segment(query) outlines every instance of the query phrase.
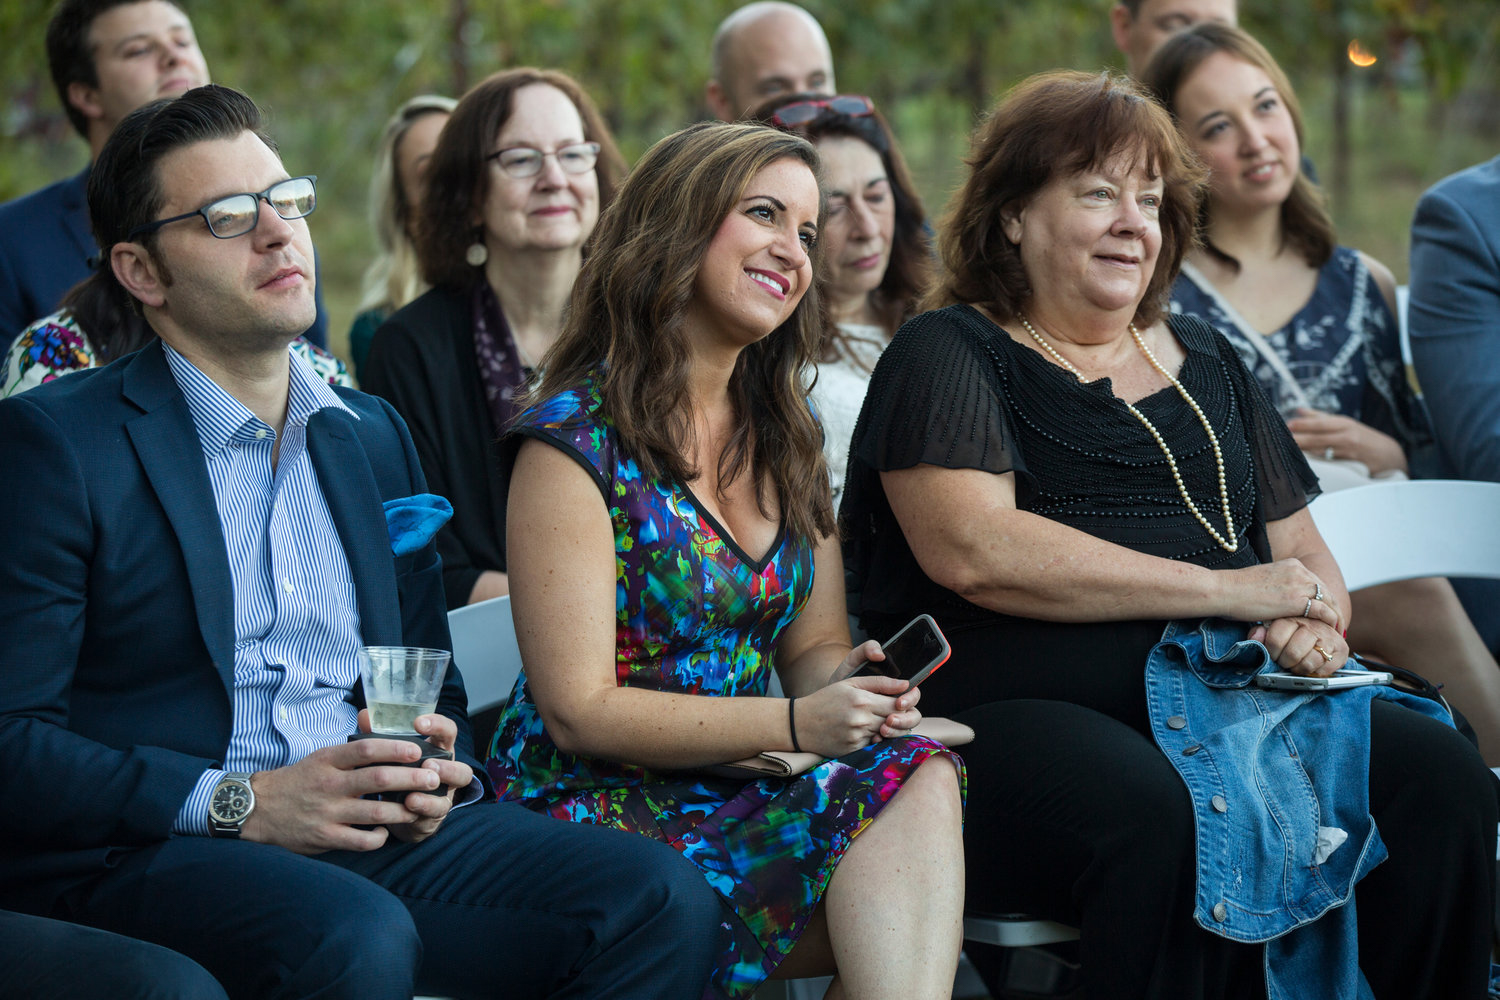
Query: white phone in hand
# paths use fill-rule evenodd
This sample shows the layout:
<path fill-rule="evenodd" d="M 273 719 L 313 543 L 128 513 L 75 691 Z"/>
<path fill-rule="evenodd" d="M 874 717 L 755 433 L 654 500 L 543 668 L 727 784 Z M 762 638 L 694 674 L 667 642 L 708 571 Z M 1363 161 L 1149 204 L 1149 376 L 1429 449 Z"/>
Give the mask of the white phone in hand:
<path fill-rule="evenodd" d="M 1393 679 L 1393 674 L 1384 671 L 1346 670 L 1342 669 L 1327 677 L 1304 676 L 1285 672 L 1268 672 L 1255 675 L 1255 683 L 1261 687 L 1271 689 L 1303 691 L 1330 691 L 1370 685 L 1389 685 Z"/>

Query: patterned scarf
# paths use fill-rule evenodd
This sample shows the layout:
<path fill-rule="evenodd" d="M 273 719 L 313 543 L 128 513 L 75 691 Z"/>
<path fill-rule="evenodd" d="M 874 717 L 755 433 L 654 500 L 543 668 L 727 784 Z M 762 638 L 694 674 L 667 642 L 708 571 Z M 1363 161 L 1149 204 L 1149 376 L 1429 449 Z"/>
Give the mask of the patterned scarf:
<path fill-rule="evenodd" d="M 472 296 L 471 309 L 476 360 L 496 435 L 503 434 L 519 410 L 515 399 L 525 389 L 531 373 L 524 365 L 497 297 L 487 282 L 482 280 L 475 285 Z"/>

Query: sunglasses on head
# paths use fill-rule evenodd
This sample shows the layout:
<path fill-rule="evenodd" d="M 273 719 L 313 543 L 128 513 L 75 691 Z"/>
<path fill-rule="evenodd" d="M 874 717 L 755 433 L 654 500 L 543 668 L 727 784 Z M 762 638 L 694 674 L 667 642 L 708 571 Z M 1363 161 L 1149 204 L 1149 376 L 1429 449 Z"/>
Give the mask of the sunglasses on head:
<path fill-rule="evenodd" d="M 792 128 L 808 124 L 826 111 L 850 117 L 865 117 L 874 113 L 874 105 L 869 97 L 857 95 L 839 95 L 833 97 L 793 102 L 783 106 L 771 115 L 770 120 L 783 127 Z"/>

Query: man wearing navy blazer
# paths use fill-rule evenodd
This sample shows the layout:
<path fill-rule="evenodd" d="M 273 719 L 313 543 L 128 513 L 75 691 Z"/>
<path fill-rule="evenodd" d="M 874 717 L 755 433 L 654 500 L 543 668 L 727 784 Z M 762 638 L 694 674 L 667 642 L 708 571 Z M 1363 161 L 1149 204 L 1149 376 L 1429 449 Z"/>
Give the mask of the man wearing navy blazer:
<path fill-rule="evenodd" d="M 449 646 L 439 564 L 429 531 L 397 538 L 382 507 L 415 505 L 425 486 L 407 429 L 384 401 L 322 383 L 287 346 L 312 318 L 311 179 L 288 177 L 248 97 L 210 85 L 128 114 L 100 153 L 88 190 L 93 224 L 110 261 L 93 279 L 138 304 L 160 341 L 120 361 L 0 401 L 0 451 L 8 481 L 0 503 L 0 875 L 0 906 L 91 925 L 177 950 L 213 973 L 231 996 L 410 998 L 414 989 L 457 995 L 699 997 L 718 948 L 718 901 L 679 852 L 648 838 L 542 817 L 481 791 L 458 670 L 451 666 L 435 713 L 418 717 L 416 729 L 457 758 L 418 761 L 414 743 L 345 737 L 367 727 L 356 660 L 361 645 Z"/>
<path fill-rule="evenodd" d="M 1499 157 L 1447 177 L 1431 188 L 1419 199 L 1412 226 L 1408 320 L 1413 360 L 1439 446 L 1444 476 L 1500 483 L 1500 161 Z M 1493 581 L 1459 581 L 1454 584 L 1490 649 L 1500 652 L 1500 584 Z"/>
<path fill-rule="evenodd" d="M 49 21 L 46 39 L 49 69 L 60 101 L 74 129 L 89 145 L 92 162 L 123 115 L 155 99 L 178 95 L 209 82 L 209 71 L 187 15 L 168 0 L 61 0 Z M 65 293 L 89 274 L 88 261 L 96 251 L 86 201 L 89 167 L 75 175 L 0 206 L 0 351 L 29 324 L 56 311 Z M 319 346 L 326 346 L 326 322 L 320 302 L 318 316 L 305 335 Z"/>

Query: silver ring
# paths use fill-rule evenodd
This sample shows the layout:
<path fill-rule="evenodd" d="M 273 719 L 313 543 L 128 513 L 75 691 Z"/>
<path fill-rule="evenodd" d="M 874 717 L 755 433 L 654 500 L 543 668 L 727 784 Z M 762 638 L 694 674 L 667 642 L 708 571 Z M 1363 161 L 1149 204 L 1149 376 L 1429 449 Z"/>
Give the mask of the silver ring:
<path fill-rule="evenodd" d="M 1306 605 L 1302 617 L 1306 618 L 1310 616 L 1311 605 L 1313 601 L 1311 597 L 1306 601 Z"/>
<path fill-rule="evenodd" d="M 1324 593 L 1320 582 L 1315 584 L 1315 592 L 1312 598 L 1315 601 L 1324 601 Z"/>
<path fill-rule="evenodd" d="M 1323 456 L 1325 460 L 1331 461 L 1335 459 L 1335 450 L 1333 446 L 1327 446 L 1324 450 Z"/>

